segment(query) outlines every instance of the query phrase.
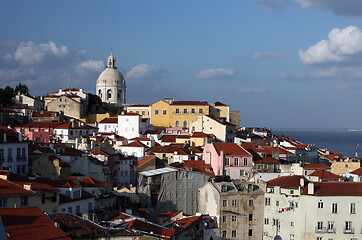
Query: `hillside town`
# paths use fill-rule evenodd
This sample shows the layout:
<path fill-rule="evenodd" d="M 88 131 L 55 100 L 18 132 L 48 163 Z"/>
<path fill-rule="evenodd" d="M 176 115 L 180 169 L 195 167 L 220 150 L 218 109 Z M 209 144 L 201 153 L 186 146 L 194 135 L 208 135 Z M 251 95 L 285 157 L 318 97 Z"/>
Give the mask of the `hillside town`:
<path fill-rule="evenodd" d="M 274 133 L 272 129 L 242 126 L 243 113 L 216 99 L 212 103 L 199 99 L 177 99 L 160 97 L 158 101 L 151 103 L 126 103 L 126 80 L 117 68 L 115 56 L 108 56 L 106 67 L 97 80 L 94 93 L 88 93 L 80 88 L 55 89 L 44 96 L 31 96 L 27 86 L 20 84 L 14 88 L 8 87 L 0 89 L 0 239 L 143 239 L 186 240 L 200 239 L 209 240 L 229 239 L 262 240 L 353 240 L 362 239 L 362 224 L 359 209 L 362 205 L 362 171 L 360 159 L 351 156 L 347 158 L 332 149 L 318 148 L 312 143 L 304 143 L 290 137 Z"/>

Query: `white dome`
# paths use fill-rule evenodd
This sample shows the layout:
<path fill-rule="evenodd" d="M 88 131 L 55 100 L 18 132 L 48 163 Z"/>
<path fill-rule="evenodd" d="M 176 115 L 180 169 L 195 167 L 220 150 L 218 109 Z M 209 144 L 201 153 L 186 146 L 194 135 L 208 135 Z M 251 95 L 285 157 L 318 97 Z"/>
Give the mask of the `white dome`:
<path fill-rule="evenodd" d="M 106 68 L 99 76 L 97 82 L 97 86 L 105 86 L 103 85 L 110 86 L 123 86 L 124 80 L 124 78 L 121 72 L 114 68 Z"/>

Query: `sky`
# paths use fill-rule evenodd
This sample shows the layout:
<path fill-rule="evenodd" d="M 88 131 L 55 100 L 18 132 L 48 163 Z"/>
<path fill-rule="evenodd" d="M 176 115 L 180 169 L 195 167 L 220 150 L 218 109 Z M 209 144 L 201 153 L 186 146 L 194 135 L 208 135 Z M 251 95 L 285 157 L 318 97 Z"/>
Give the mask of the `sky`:
<path fill-rule="evenodd" d="M 107 58 L 112 51 L 117 60 L 116 65 L 125 77 L 127 88 L 127 104 L 150 104 L 167 97 L 181 100 L 220 101 L 241 112 L 241 125 L 251 127 L 290 128 L 362 128 L 362 0 L 184 0 L 122 0 L 34 1 L 0 0 L 0 87 L 10 86 L 15 87 L 18 83 L 27 84 L 31 94 L 37 96 L 69 87 L 83 88 L 85 92 L 95 93 L 96 80 L 105 67 Z"/>

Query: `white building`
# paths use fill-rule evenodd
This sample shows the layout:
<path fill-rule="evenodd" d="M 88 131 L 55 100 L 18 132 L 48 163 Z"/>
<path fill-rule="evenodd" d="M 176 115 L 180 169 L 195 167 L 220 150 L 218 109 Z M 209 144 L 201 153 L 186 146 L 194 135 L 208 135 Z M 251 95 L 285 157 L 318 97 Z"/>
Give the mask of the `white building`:
<path fill-rule="evenodd" d="M 362 183 L 344 182 L 309 182 L 302 176 L 297 175 L 293 176 L 286 176 L 268 181 L 265 196 L 264 223 L 264 239 L 326 240 L 361 239 L 362 223 L 360 219 L 358 206 L 362 205 Z M 282 238 L 274 238 L 278 236 Z"/>
<path fill-rule="evenodd" d="M 0 169 L 7 169 L 12 172 L 20 175 L 27 176 L 28 172 L 28 147 L 29 141 L 23 141 L 21 134 L 6 128 L 0 128 Z"/>
<path fill-rule="evenodd" d="M 115 57 L 111 54 L 108 58 L 107 65 L 106 69 L 99 75 L 96 85 L 96 94 L 100 97 L 103 102 L 114 104 L 126 104 L 126 87 L 125 80 L 121 72 L 117 70 Z"/>
<path fill-rule="evenodd" d="M 140 115 L 135 113 L 123 113 L 120 115 L 118 115 L 118 134 L 128 139 L 137 138 L 135 137 L 140 137 L 143 132 L 141 130 L 142 119 Z"/>

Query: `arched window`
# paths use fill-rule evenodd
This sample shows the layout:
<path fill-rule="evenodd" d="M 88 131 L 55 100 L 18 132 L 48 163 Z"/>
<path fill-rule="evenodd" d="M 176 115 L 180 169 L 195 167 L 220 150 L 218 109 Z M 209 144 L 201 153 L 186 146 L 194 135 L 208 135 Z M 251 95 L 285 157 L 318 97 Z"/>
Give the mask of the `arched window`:
<path fill-rule="evenodd" d="M 99 88 L 98 95 L 101 99 L 102 97 L 102 92 Z"/>
<path fill-rule="evenodd" d="M 179 122 L 180 121 L 176 120 L 175 125 L 175 127 L 179 127 Z"/>
<path fill-rule="evenodd" d="M 183 124 L 183 128 L 187 128 L 187 121 L 184 121 Z"/>
<path fill-rule="evenodd" d="M 108 99 L 112 97 L 112 91 L 109 89 L 107 92 L 107 97 Z"/>

